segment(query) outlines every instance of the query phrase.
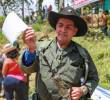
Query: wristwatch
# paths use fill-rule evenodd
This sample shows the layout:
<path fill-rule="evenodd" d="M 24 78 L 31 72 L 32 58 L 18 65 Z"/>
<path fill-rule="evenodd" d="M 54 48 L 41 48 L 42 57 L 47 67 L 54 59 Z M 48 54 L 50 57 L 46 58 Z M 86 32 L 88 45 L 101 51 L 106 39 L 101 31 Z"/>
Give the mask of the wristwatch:
<path fill-rule="evenodd" d="M 83 90 L 83 95 L 86 95 L 87 94 L 89 90 L 87 86 L 86 85 L 82 85 L 84 86 L 81 86 L 82 92 Z"/>

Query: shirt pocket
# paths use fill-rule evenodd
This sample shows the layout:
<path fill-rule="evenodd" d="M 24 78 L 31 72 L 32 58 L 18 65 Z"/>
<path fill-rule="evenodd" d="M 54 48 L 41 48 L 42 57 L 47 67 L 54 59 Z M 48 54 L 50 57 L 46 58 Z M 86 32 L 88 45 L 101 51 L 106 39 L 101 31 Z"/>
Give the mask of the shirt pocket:
<path fill-rule="evenodd" d="M 62 68 L 65 69 L 61 71 L 59 75 L 61 76 L 58 76 L 62 79 L 60 80 L 63 80 L 70 84 L 77 85 L 75 86 L 79 85 L 81 77 L 82 77 L 83 69 L 81 66 L 81 60 L 80 59 L 76 59 L 76 60 L 71 61 L 64 66 L 66 68 Z"/>
<path fill-rule="evenodd" d="M 72 68 L 69 68 L 69 70 L 71 74 L 71 78 L 73 82 L 73 84 L 79 84 L 82 76 L 83 69 L 79 66 L 78 67 L 70 66 Z"/>
<path fill-rule="evenodd" d="M 76 84 L 80 83 L 81 78 L 83 74 L 83 66 L 82 68 L 83 64 L 83 59 L 79 58 L 76 59 L 72 61 L 70 61 L 69 70 L 72 75 L 72 79 L 75 85 Z"/>

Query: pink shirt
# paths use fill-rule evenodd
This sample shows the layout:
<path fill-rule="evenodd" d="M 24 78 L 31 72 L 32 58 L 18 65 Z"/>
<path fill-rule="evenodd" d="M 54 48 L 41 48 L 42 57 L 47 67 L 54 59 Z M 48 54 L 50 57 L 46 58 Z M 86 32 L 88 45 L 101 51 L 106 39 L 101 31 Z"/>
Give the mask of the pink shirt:
<path fill-rule="evenodd" d="M 21 69 L 19 64 L 14 60 L 9 58 L 6 58 L 4 62 L 5 63 L 4 66 L 7 70 L 7 71 L 5 76 L 9 76 L 19 79 L 19 80 L 26 81 L 26 77 Z"/>

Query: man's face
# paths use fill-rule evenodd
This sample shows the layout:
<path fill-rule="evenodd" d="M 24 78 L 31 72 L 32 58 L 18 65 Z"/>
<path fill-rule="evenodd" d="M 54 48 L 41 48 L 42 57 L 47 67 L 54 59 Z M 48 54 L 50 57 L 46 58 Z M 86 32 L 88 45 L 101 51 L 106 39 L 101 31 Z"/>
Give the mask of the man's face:
<path fill-rule="evenodd" d="M 71 40 L 73 36 L 75 36 L 78 30 L 78 28 L 76 28 L 73 21 L 68 19 L 62 18 L 60 18 L 57 23 L 56 28 L 57 40 L 60 45 L 68 45 Z"/>

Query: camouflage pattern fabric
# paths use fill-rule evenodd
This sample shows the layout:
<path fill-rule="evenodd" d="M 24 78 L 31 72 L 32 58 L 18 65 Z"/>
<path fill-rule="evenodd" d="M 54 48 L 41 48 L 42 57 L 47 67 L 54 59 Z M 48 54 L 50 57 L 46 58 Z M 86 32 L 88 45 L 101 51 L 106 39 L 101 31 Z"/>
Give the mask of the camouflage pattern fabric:
<path fill-rule="evenodd" d="M 38 90 L 40 94 L 41 100 L 70 100 L 69 96 L 67 92 L 69 88 L 74 87 L 80 87 L 81 85 L 81 81 L 82 75 L 83 77 L 85 73 L 84 66 L 85 66 L 83 57 L 80 54 L 76 46 L 80 44 L 78 44 L 72 41 L 68 47 L 64 49 L 58 48 L 56 41 L 57 40 L 52 40 L 54 41 L 49 42 L 47 46 L 46 47 L 45 45 L 43 50 L 42 43 L 43 45 L 47 42 L 38 43 L 41 45 L 38 46 L 37 53 L 39 50 L 43 52 L 41 53 L 39 53 L 39 59 L 40 71 L 40 75 L 38 83 Z M 89 72 L 86 83 L 85 84 L 89 89 L 89 93 L 83 98 L 80 99 L 83 100 L 87 100 L 88 97 L 92 94 L 98 83 L 98 74 L 95 66 L 88 52 L 84 49 L 87 54 L 89 62 L 88 61 L 89 68 Z M 37 64 L 32 64 L 34 65 L 30 66 L 37 70 L 38 69 Z M 43 58 L 42 54 L 45 56 L 48 61 L 49 65 L 49 66 Z"/>

